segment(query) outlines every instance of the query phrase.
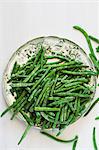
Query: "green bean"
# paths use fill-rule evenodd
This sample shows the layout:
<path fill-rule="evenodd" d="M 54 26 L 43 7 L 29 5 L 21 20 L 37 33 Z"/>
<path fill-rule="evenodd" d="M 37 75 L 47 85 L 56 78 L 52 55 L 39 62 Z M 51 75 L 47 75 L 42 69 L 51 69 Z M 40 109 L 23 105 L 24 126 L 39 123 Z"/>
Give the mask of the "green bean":
<path fill-rule="evenodd" d="M 67 112 L 68 106 L 67 104 L 64 108 L 64 113 L 63 120 L 64 122 L 67 118 Z"/>
<path fill-rule="evenodd" d="M 12 121 L 13 119 L 17 113 L 21 110 L 26 103 L 26 101 L 23 101 L 17 109 L 16 109 L 11 118 Z"/>
<path fill-rule="evenodd" d="M 70 83 L 72 82 L 69 83 L 68 81 L 66 85 L 66 83 L 59 85 L 61 86 L 55 86 L 57 87 L 54 92 L 54 93 L 58 91 L 58 90 L 62 90 L 63 91 L 72 89 L 78 86 L 76 81 L 75 83 Z M 83 84 L 81 82 L 77 82 L 80 83 Z M 69 85 L 70 85 L 70 86 L 69 87 Z M 64 89 L 64 87 L 65 87 L 65 88 Z"/>
<path fill-rule="evenodd" d="M 49 86 L 44 95 L 44 98 L 42 106 L 46 106 L 47 104 L 47 100 L 49 96 L 50 92 L 50 88 L 52 87 Z"/>
<path fill-rule="evenodd" d="M 56 121 L 50 118 L 49 117 L 46 113 L 42 112 L 41 113 L 42 117 L 48 121 L 54 123 L 52 122 Z"/>
<path fill-rule="evenodd" d="M 12 73 L 11 79 L 15 77 L 18 77 L 20 75 L 24 75 L 25 71 L 23 70 L 17 72 L 13 74 Z"/>
<path fill-rule="evenodd" d="M 80 110 L 80 98 L 78 98 L 77 101 L 77 106 L 75 111 L 76 111 L 75 113 L 77 116 Z M 85 107 L 85 104 L 84 105 Z"/>
<path fill-rule="evenodd" d="M 55 75 L 56 69 L 52 70 L 47 74 L 46 78 L 47 78 L 51 77 Z"/>
<path fill-rule="evenodd" d="M 34 97 L 34 96 L 38 90 L 40 86 L 39 86 L 35 89 L 34 90 L 31 94 L 28 100 L 30 102 Z"/>
<path fill-rule="evenodd" d="M 77 138 L 77 136 L 74 136 L 76 137 L 70 140 L 64 140 L 57 138 L 54 136 L 50 134 L 43 130 L 40 131 L 40 132 L 45 135 L 59 142 L 68 143 L 75 141 Z"/>
<path fill-rule="evenodd" d="M 60 108 L 56 108 L 46 107 L 35 107 L 34 110 L 37 111 L 60 111 Z"/>
<path fill-rule="evenodd" d="M 52 123 L 50 122 L 46 122 L 46 123 L 43 128 L 43 131 L 45 129 L 49 129 Z"/>
<path fill-rule="evenodd" d="M 26 78 L 28 75 L 21 74 L 23 75 L 19 74 L 20 75 L 16 74 L 18 75 L 14 77 L 14 79 L 19 78 Z M 13 79 L 13 78 L 12 77 L 12 79 Z"/>
<path fill-rule="evenodd" d="M 67 103 L 67 104 L 73 113 L 75 113 L 75 110 L 72 103 L 68 102 Z"/>
<path fill-rule="evenodd" d="M 99 116 L 98 115 L 95 119 L 95 120 L 99 120 Z"/>
<path fill-rule="evenodd" d="M 98 71 L 98 75 L 99 73 L 99 62 L 94 58 L 92 54 L 89 54 L 90 57 L 94 64 L 94 65 Z"/>
<path fill-rule="evenodd" d="M 54 121 L 55 117 L 52 116 L 47 113 L 47 114 L 49 118 L 49 119 L 53 119 Z"/>
<path fill-rule="evenodd" d="M 23 134 L 19 142 L 18 141 L 18 146 L 26 136 L 31 127 L 31 125 L 28 125 Z"/>
<path fill-rule="evenodd" d="M 40 61 L 41 65 L 41 69 L 43 66 L 47 61 L 46 59 L 45 61 L 45 55 L 44 57 L 45 53 L 45 49 L 46 50 L 43 46 L 42 48 L 43 50 L 41 56 L 41 63 Z"/>
<path fill-rule="evenodd" d="M 14 111 L 20 107 L 22 103 L 26 100 L 24 96 L 17 104 L 14 108 L 13 106 L 13 111 Z"/>
<path fill-rule="evenodd" d="M 60 114 L 60 122 L 63 122 L 64 119 L 63 118 L 64 114 L 63 107 L 64 109 L 63 105 L 61 105 Z"/>
<path fill-rule="evenodd" d="M 31 65 L 31 63 L 32 65 L 35 58 L 33 55 L 32 58 L 27 61 L 23 66 L 22 69 L 25 69 L 26 67 Z"/>
<path fill-rule="evenodd" d="M 46 128 L 47 120 L 44 120 L 42 126 L 41 125 L 41 130 L 47 129 Z"/>
<path fill-rule="evenodd" d="M 39 106 L 45 106 L 47 99 L 48 95 L 46 95 L 46 93 L 48 89 L 48 88 L 47 86 L 45 93 L 43 94 L 39 104 Z"/>
<path fill-rule="evenodd" d="M 84 116 L 87 116 L 94 106 L 99 102 L 99 98 L 97 98 L 93 103 L 89 109 L 85 114 Z"/>
<path fill-rule="evenodd" d="M 60 123 L 61 124 L 65 125 L 64 126 L 57 134 L 56 136 L 59 136 L 64 129 L 68 126 L 73 119 L 74 118 L 74 114 L 73 114 L 69 116 L 68 120 Z"/>
<path fill-rule="evenodd" d="M 41 120 L 41 114 L 38 112 L 36 112 L 36 123 L 37 125 L 40 124 Z"/>
<path fill-rule="evenodd" d="M 26 83 L 22 82 L 24 83 L 20 82 L 22 83 L 12 83 L 11 86 L 12 87 L 16 88 L 15 87 L 17 88 L 18 86 L 18 88 L 23 87 L 29 87 L 34 85 L 34 83 Z"/>
<path fill-rule="evenodd" d="M 63 66 L 57 68 L 58 72 L 60 70 L 69 69 L 71 69 L 74 68 L 72 69 L 77 68 L 87 68 L 89 66 L 81 65 L 77 65 L 73 64 L 75 65 Z"/>
<path fill-rule="evenodd" d="M 40 67 L 40 65 L 39 65 L 35 68 L 34 69 L 28 76 L 28 77 L 25 78 L 23 82 L 28 82 L 33 75 L 35 75 L 35 73 Z"/>
<path fill-rule="evenodd" d="M 17 70 L 16 69 L 20 66 L 16 63 L 18 62 L 15 62 L 12 70 L 11 75 L 13 75 Z"/>
<path fill-rule="evenodd" d="M 58 105 L 60 105 L 71 101 L 75 98 L 73 97 L 65 97 L 62 101 L 61 97 L 60 100 L 50 103 L 49 106 Z"/>
<path fill-rule="evenodd" d="M 96 38 L 90 35 L 89 38 L 99 44 L 99 39 Z"/>
<path fill-rule="evenodd" d="M 77 138 L 74 142 L 72 148 L 72 150 L 76 150 L 77 140 L 78 142 L 78 135 Z"/>
<path fill-rule="evenodd" d="M 73 89 L 73 87 L 76 87 L 81 86 L 79 85 L 83 83 L 81 82 L 75 82 L 71 83 L 63 84 L 59 89 L 55 90 L 54 94 L 55 93 L 60 92 L 68 90 Z"/>
<path fill-rule="evenodd" d="M 50 59 L 57 58 L 61 60 L 67 61 L 69 60 L 65 57 L 60 55 L 53 55 L 49 56 L 46 56 L 47 59 Z"/>
<path fill-rule="evenodd" d="M 51 65 L 51 68 L 62 67 L 63 67 L 75 64 L 75 63 L 80 64 L 81 64 L 81 63 L 73 61 L 69 61 L 71 62 L 57 64 Z"/>
<path fill-rule="evenodd" d="M 51 112 L 48 112 L 49 115 L 55 117 L 55 113 Z"/>
<path fill-rule="evenodd" d="M 71 113 L 71 110 L 69 106 L 67 105 L 68 106 L 67 115 L 67 119 L 68 119 Z"/>
<path fill-rule="evenodd" d="M 96 52 L 99 52 L 99 46 L 96 47 Z"/>
<path fill-rule="evenodd" d="M 36 97 L 41 93 L 42 89 L 41 88 L 37 90 L 35 94 L 35 98 Z M 39 86 L 38 85 L 38 87 L 39 87 Z"/>
<path fill-rule="evenodd" d="M 51 68 L 48 68 L 44 74 L 35 84 L 31 89 L 32 92 L 40 83 L 45 77 L 48 73 Z"/>
<path fill-rule="evenodd" d="M 75 101 L 74 108 L 75 112 L 76 111 L 75 115 L 77 116 L 78 112 L 78 99 L 77 96 Z"/>
<path fill-rule="evenodd" d="M 46 72 L 46 70 L 42 68 L 42 69 L 39 70 L 34 73 L 34 75 L 30 78 L 30 82 L 34 81 L 32 80 L 35 79 L 39 79 L 39 77 L 37 78 L 38 75 L 43 73 L 45 70 Z"/>
<path fill-rule="evenodd" d="M 31 105 L 29 109 L 30 112 L 33 112 L 33 109 L 35 105 L 36 97 L 34 97 L 30 103 L 31 103 Z"/>
<path fill-rule="evenodd" d="M 83 77 L 79 78 L 78 78 L 67 80 L 69 79 L 65 80 L 64 80 L 60 82 L 66 83 L 77 82 L 75 81 L 80 82 L 88 82 L 88 79 L 87 79 Z"/>
<path fill-rule="evenodd" d="M 85 71 L 83 71 L 79 72 L 81 71 L 76 72 L 72 71 L 62 70 L 63 73 L 74 75 L 88 75 L 92 76 L 90 75 L 96 76 L 98 74 L 96 72 L 92 71 L 87 71 L 89 70 Z"/>
<path fill-rule="evenodd" d="M 80 85 L 76 86 L 74 86 L 76 87 L 67 91 L 69 93 L 73 93 L 71 92 L 77 91 L 83 89 L 85 90 L 88 89 L 82 86 L 78 86 Z"/>
<path fill-rule="evenodd" d="M 65 126 L 69 125 L 69 124 L 74 117 L 74 114 L 71 114 L 69 118 L 68 119 L 68 120 L 62 122 L 59 124 L 64 124 Z"/>
<path fill-rule="evenodd" d="M 62 91 L 66 90 L 70 90 L 72 87 L 72 89 L 76 87 L 81 84 L 83 83 L 81 82 L 75 82 L 71 83 L 70 81 L 70 83 L 68 82 L 63 84 L 58 88 L 57 88 L 55 92 L 58 92 L 62 90 Z M 65 89 L 64 90 L 64 88 L 65 88 Z"/>
<path fill-rule="evenodd" d="M 33 120 L 29 117 L 27 115 L 24 111 L 21 110 L 20 112 L 24 118 L 27 122 L 27 123 L 31 125 L 31 126 L 35 124 L 34 123 Z"/>
<path fill-rule="evenodd" d="M 63 77 L 62 79 L 61 77 L 61 82 L 62 82 L 69 76 L 66 75 L 64 76 Z"/>
<path fill-rule="evenodd" d="M 93 131 L 93 142 L 94 150 L 98 150 L 97 144 L 96 141 L 96 128 L 94 126 Z"/>
<path fill-rule="evenodd" d="M 56 115 L 54 123 L 52 127 L 54 129 L 55 129 L 59 118 L 60 112 L 60 111 L 56 113 Z"/>
<path fill-rule="evenodd" d="M 40 102 L 40 106 L 42 104 L 43 98 L 42 97 L 46 91 L 48 87 L 49 83 L 49 80 L 45 85 L 37 100 L 35 104 L 36 107 Z"/>
<path fill-rule="evenodd" d="M 38 63 L 40 58 L 43 51 L 42 45 L 41 47 L 37 54 L 33 63 L 33 67 L 34 66 Z"/>
<path fill-rule="evenodd" d="M 87 94 L 74 93 L 70 93 L 66 92 L 68 93 L 64 92 L 59 92 L 61 93 L 55 93 L 55 95 L 60 96 L 64 97 L 62 96 L 68 96 L 81 97 L 85 97 L 86 98 L 91 96 Z"/>
<path fill-rule="evenodd" d="M 53 101 L 63 100 L 61 99 L 63 98 L 58 97 L 48 97 L 48 100 Z"/>
<path fill-rule="evenodd" d="M 17 106 L 17 105 L 21 99 L 25 96 L 25 91 L 23 91 L 23 92 L 19 98 L 14 102 L 13 103 L 13 104 L 6 109 L 1 115 L 1 117 L 4 115 L 14 107 Z"/>
<path fill-rule="evenodd" d="M 51 94 L 50 95 L 52 96 L 57 82 L 59 75 L 58 73 L 56 76 L 56 80 L 55 78 L 51 91 Z"/>
<path fill-rule="evenodd" d="M 73 26 L 73 28 L 78 30 L 84 35 L 86 39 L 91 53 L 96 60 L 97 60 L 96 56 L 95 56 L 93 48 L 89 37 L 86 31 L 80 27 L 78 26 Z"/>
<path fill-rule="evenodd" d="M 30 108 L 33 103 L 31 100 L 28 104 L 28 101 L 27 104 L 25 106 L 25 110 L 24 110 L 27 114 Z M 34 99 L 33 98 L 33 100 L 34 100 Z"/>

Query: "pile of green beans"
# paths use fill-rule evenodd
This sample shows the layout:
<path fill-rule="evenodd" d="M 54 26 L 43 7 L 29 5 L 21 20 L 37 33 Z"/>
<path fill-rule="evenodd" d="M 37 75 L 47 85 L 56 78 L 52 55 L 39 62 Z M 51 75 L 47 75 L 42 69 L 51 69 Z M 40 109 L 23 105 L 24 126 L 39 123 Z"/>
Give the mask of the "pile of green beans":
<path fill-rule="evenodd" d="M 2 116 L 8 112 L 9 110 L 13 110 L 13 114 L 11 118 L 12 119 L 19 113 L 23 116 L 28 125 L 26 131 L 22 137 L 21 141 L 19 143 L 21 142 L 24 137 L 31 126 L 37 126 L 41 128 L 43 132 L 44 129 L 54 128 L 52 129 L 58 128 L 60 131 L 77 120 L 82 114 L 83 112 L 86 108 L 86 104 L 90 101 L 91 101 L 91 96 L 93 92 L 91 87 L 89 85 L 89 81 L 90 83 L 91 76 L 95 76 L 98 74 L 89 69 L 89 67 L 84 64 L 80 61 L 75 60 L 71 59 L 68 59 L 64 56 L 60 54 L 50 56 L 46 56 L 46 50 L 45 48 L 41 46 L 36 55 L 31 56 L 31 57 L 25 64 L 21 65 L 19 65 L 16 61 L 15 63 L 12 70 L 11 74 L 11 78 L 9 79 L 8 84 L 10 84 L 11 88 L 10 90 L 16 101 L 4 111 L 1 115 Z M 49 60 L 54 60 L 52 59 L 56 58 L 58 59 L 53 62 L 51 62 L 49 64 Z"/>

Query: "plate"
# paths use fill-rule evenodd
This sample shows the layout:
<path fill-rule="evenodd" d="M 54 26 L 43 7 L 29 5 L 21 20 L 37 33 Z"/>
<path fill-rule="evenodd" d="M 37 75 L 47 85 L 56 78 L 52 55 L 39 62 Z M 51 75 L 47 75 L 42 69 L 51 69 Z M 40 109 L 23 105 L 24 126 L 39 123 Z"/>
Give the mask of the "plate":
<path fill-rule="evenodd" d="M 3 76 L 3 94 L 7 104 L 9 106 L 15 101 L 15 97 L 11 94 L 10 89 L 11 88 L 9 83 L 6 82 L 10 79 L 10 77 L 13 66 L 16 60 L 20 65 L 21 65 L 27 62 L 27 61 L 31 56 L 36 55 L 37 51 L 41 44 L 46 48 L 46 52 L 45 55 L 47 55 L 60 54 L 60 53 L 66 57 L 74 59 L 79 61 L 79 60 L 83 62 L 86 65 L 90 67 L 88 68 L 94 71 L 95 69 L 91 61 L 88 57 L 84 50 L 79 46 L 73 42 L 67 39 L 62 38 L 53 36 L 50 36 L 46 37 L 42 37 L 36 38 L 32 40 L 29 41 L 16 50 L 15 52 L 10 59 L 5 69 Z M 95 76 L 91 76 L 90 85 L 93 86 L 93 92 L 91 96 L 91 101 L 86 105 L 86 109 L 83 111 L 82 116 L 84 115 L 89 108 L 93 102 L 94 94 L 95 96 L 96 84 L 96 78 Z M 18 114 L 17 117 L 22 120 L 24 120 L 23 117 L 20 116 L 20 114 Z"/>

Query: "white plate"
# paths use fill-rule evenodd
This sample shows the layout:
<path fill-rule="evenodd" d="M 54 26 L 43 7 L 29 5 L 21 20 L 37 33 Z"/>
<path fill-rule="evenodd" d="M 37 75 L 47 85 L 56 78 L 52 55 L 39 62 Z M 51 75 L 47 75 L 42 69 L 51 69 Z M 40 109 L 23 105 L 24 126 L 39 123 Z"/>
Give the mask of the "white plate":
<path fill-rule="evenodd" d="M 14 96 L 11 94 L 10 89 L 11 88 L 9 83 L 6 82 L 10 79 L 10 77 L 13 66 L 16 60 L 20 65 L 21 65 L 25 63 L 28 59 L 28 56 L 36 55 L 37 51 L 38 51 L 38 47 L 42 44 L 46 49 L 46 51 L 45 55 L 53 55 L 54 53 L 59 54 L 57 53 L 61 53 L 66 57 L 68 56 L 74 59 L 82 61 L 85 65 L 89 66 L 89 70 L 90 69 L 94 70 L 94 67 L 92 63 L 89 59 L 88 57 L 82 48 L 73 42 L 69 40 L 57 37 L 51 36 L 47 36 L 49 37 L 40 37 L 27 42 L 27 43 L 22 46 L 17 50 L 16 51 L 12 56 L 8 63 L 6 68 L 4 72 L 3 79 L 3 94 L 7 104 L 8 104 L 9 107 L 15 100 Z M 94 87 L 93 90 L 93 95 L 92 93 L 91 98 L 92 100 L 86 105 L 86 109 L 83 111 L 82 116 L 84 115 L 84 114 L 88 109 L 93 101 L 94 93 L 95 95 L 96 85 L 96 78 L 95 76 L 91 76 L 91 79 L 89 84 Z M 24 120 L 20 114 L 18 114 L 18 118 L 21 118 L 19 119 Z"/>

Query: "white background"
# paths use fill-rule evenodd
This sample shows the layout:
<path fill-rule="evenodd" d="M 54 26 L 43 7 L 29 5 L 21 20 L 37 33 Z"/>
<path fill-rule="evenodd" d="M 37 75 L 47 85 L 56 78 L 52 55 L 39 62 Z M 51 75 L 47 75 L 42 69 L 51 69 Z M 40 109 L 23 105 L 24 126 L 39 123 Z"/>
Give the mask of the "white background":
<path fill-rule="evenodd" d="M 58 36 L 65 37 L 74 41 L 84 48 L 88 54 L 88 48 L 85 40 L 81 33 L 77 32 L 78 31 L 73 30 L 72 26 L 77 24 L 82 26 L 84 28 L 91 34 L 97 36 L 99 39 L 99 0 L 93 2 L 91 1 L 60 1 L 35 1 L 37 2 L 29 1 L 23 1 L 19 0 L 15 1 L 9 1 L 2 0 L 4 1 L 0 1 L 0 113 L 6 108 L 6 105 L 1 91 L 2 85 L 2 75 L 5 67 L 8 61 L 12 54 L 16 49 L 27 41 L 31 39 L 39 36 L 54 35 Z M 60 150 L 71 150 L 73 144 L 67 144 L 59 143 L 48 138 L 40 134 L 38 130 L 32 128 L 23 142 L 20 146 L 17 146 L 17 142 L 25 129 L 25 125 L 17 119 L 10 121 L 11 114 L 9 112 L 7 115 L 0 119 L 0 150 L 51 150 L 55 149 Z M 94 119 L 98 114 L 99 117 L 99 104 L 97 104 L 87 117 L 81 119 L 76 123 L 66 130 L 65 131 L 63 136 L 66 138 L 70 138 L 77 134 L 79 135 L 79 140 L 77 146 L 77 150 L 94 150 L 92 142 L 92 131 L 95 125 L 96 129 L 97 142 L 99 146 L 99 122 Z M 98 89 L 95 97 L 99 97 L 99 89 Z"/>

